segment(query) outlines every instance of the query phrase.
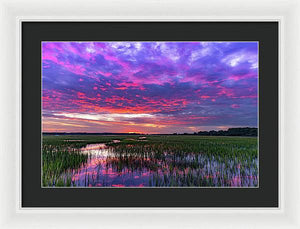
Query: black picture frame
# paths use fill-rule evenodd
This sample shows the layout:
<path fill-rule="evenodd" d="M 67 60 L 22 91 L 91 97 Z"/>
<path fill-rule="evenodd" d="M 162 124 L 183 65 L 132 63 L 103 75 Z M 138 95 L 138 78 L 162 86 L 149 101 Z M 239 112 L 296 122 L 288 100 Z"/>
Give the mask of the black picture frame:
<path fill-rule="evenodd" d="M 28 22 L 22 22 L 22 175 L 22 207 L 157 207 L 267 207 L 278 208 L 278 203 L 278 63 L 278 22 L 143 22 Z M 41 41 L 131 41 L 259 41 L 259 188 L 254 188 L 113 188 L 41 188 Z"/>

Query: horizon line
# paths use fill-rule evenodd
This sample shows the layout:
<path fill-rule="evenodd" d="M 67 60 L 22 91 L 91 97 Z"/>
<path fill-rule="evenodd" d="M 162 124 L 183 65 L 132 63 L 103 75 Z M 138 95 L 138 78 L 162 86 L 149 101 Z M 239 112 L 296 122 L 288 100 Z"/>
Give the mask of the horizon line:
<path fill-rule="evenodd" d="M 47 133 L 52 134 L 56 134 L 54 133 L 60 134 L 58 133 L 69 134 L 132 134 L 149 135 L 156 135 L 161 134 L 165 135 L 182 134 L 192 134 L 201 132 L 205 132 L 216 131 L 216 132 L 221 131 L 227 131 L 230 129 L 247 128 L 254 128 L 258 129 L 258 127 L 252 127 L 249 126 L 245 127 L 231 127 L 225 130 L 217 130 L 211 129 L 213 130 L 203 130 L 191 132 L 185 132 L 181 133 L 177 132 L 169 133 L 151 133 L 133 132 L 48 132 L 46 131 L 41 133 L 43 134 Z"/>

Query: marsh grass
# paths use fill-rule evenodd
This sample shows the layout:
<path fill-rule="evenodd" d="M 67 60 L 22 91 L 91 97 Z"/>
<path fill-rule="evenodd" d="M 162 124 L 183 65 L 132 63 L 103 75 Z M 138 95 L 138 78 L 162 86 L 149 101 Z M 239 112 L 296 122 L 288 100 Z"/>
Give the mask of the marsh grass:
<path fill-rule="evenodd" d="M 128 174 L 132 176 L 147 173 L 148 181 L 143 186 L 164 186 L 171 187 L 180 186 L 184 187 L 189 186 L 219 187 L 230 186 L 241 187 L 239 186 L 253 187 L 258 186 L 258 161 L 257 138 L 249 137 L 223 137 L 181 136 L 164 135 L 158 136 L 148 135 L 142 142 L 140 136 L 98 136 L 90 135 L 64 136 L 44 136 L 43 141 L 43 186 L 74 186 L 78 185 L 72 178 L 72 174 L 80 167 L 84 166 L 88 159 L 89 155 L 81 153 L 80 148 L 93 143 L 105 143 L 113 153 L 106 158 L 105 165 L 99 164 L 98 169 L 103 166 L 120 174 Z M 96 186 L 96 182 L 95 177 L 86 172 L 84 179 L 84 186 Z M 101 186 L 110 186 L 111 184 L 102 181 Z"/>

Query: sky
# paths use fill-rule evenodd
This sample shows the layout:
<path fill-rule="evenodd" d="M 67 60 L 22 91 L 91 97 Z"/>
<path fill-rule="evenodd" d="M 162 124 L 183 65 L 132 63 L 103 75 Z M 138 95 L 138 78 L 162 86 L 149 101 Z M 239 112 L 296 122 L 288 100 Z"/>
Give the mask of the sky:
<path fill-rule="evenodd" d="M 252 42 L 42 42 L 42 124 L 43 132 L 52 132 L 129 133 L 133 132 L 150 134 L 169 133 L 190 133 L 207 130 L 223 130 L 233 127 L 257 127 L 258 83 L 258 42 Z"/>

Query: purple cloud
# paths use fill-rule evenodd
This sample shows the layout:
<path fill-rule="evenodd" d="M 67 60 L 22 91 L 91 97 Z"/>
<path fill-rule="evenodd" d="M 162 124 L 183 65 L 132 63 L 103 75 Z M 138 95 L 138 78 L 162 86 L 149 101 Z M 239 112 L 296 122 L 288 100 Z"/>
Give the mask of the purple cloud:
<path fill-rule="evenodd" d="M 258 43 L 254 42 L 42 42 L 42 49 L 43 115 L 43 131 L 73 131 L 96 132 L 136 132 L 157 133 L 190 132 L 206 129 L 222 129 L 226 127 L 243 126 L 257 126 L 257 103 L 258 65 Z"/>

